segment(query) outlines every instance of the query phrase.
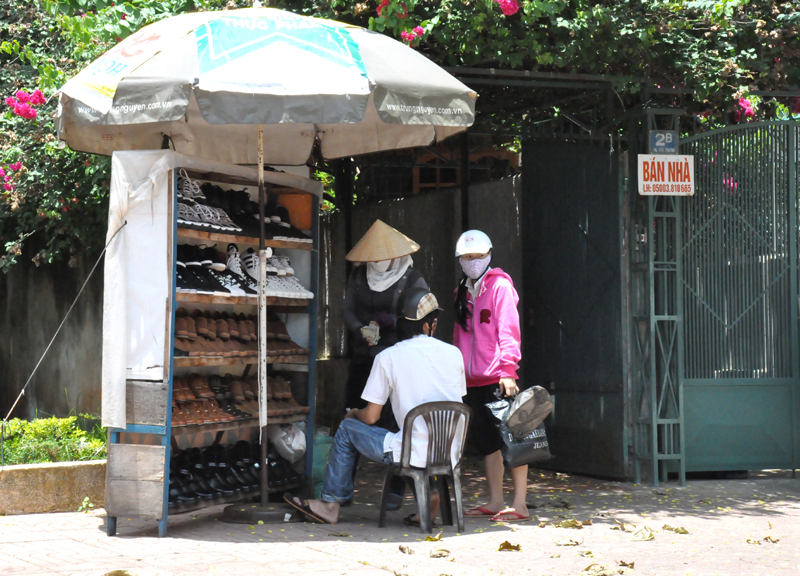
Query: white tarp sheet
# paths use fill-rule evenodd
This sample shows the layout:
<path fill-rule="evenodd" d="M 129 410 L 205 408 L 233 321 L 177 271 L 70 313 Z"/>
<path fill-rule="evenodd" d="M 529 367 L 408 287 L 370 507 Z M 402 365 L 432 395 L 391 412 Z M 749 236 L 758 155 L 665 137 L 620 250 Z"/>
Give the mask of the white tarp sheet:
<path fill-rule="evenodd" d="M 113 239 L 108 246 L 105 258 L 103 318 L 102 415 L 102 426 L 126 429 L 126 379 L 160 381 L 164 379 L 168 350 L 165 346 L 168 302 L 172 287 L 171 271 L 168 260 L 171 226 L 168 220 L 169 170 L 180 167 L 241 177 L 254 182 L 258 179 L 255 167 L 233 166 L 214 161 L 184 155 L 168 150 L 114 152 L 112 159 L 112 174 L 109 209 L 109 223 L 106 241 Z M 293 174 L 265 172 L 265 182 L 296 188 L 322 196 L 322 184 Z"/>

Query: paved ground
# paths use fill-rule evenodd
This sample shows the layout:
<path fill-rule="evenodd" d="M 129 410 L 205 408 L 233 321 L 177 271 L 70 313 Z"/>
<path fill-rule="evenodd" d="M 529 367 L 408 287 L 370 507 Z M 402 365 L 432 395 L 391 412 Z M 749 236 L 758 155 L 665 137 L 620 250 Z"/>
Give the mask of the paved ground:
<path fill-rule="evenodd" d="M 468 520 L 464 533 L 445 526 L 440 541 L 426 542 L 418 530 L 402 526 L 401 519 L 413 509 L 413 501 L 407 501 L 402 512 L 390 513 L 388 528 L 377 528 L 377 499 L 378 467 L 368 462 L 359 474 L 358 504 L 345 510 L 340 524 L 330 526 L 296 523 L 252 526 L 220 522 L 221 506 L 170 518 L 169 537 L 158 540 L 155 522 L 120 518 L 118 537 L 106 537 L 104 512 L 76 513 L 0 517 L 0 575 L 96 575 L 133 576 L 291 574 L 382 576 L 468 576 L 507 574 L 600 576 L 604 574 L 673 575 L 745 574 L 749 576 L 800 574 L 800 479 L 793 480 L 790 472 L 751 473 L 749 479 L 692 481 L 685 489 L 672 484 L 656 488 L 531 470 L 529 502 L 537 519 L 522 524 L 496 524 L 480 519 Z M 478 470 L 465 473 L 465 499 L 474 506 L 480 486 Z M 552 524 L 572 520 L 592 523 L 580 528 L 557 527 Z M 497 551 L 505 541 L 521 547 L 520 551 Z M 665 527 L 684 528 L 689 534 L 678 534 Z M 403 553 L 401 546 L 414 554 Z"/>

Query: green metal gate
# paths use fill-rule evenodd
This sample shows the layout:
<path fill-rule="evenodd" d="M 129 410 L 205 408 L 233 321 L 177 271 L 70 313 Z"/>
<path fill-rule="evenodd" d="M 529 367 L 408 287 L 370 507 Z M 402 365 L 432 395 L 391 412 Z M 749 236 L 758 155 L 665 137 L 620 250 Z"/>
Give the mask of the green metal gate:
<path fill-rule="evenodd" d="M 747 124 L 723 129 L 682 140 L 681 152 L 695 155 L 696 195 L 678 200 L 680 284 L 678 300 L 682 300 L 681 331 L 683 407 L 686 469 L 690 471 L 796 468 L 800 457 L 800 345 L 798 341 L 798 188 L 798 148 L 800 128 L 796 122 Z"/>

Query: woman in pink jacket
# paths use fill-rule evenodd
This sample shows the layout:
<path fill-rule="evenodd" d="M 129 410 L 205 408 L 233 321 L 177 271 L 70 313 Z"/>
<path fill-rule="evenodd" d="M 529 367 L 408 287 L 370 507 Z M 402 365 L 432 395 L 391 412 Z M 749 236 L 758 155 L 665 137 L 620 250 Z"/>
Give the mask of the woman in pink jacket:
<path fill-rule="evenodd" d="M 519 392 L 516 381 L 518 364 L 520 360 L 520 327 L 517 306 L 519 299 L 510 276 L 500 269 L 490 267 L 492 244 L 487 235 L 479 230 L 471 230 L 462 234 L 456 245 L 456 253 L 465 276 L 459 285 L 456 300 L 456 323 L 453 342 L 462 352 L 467 380 L 467 395 L 464 400 L 473 410 L 470 440 L 473 447 L 484 457 L 488 487 L 488 503 L 465 512 L 466 516 L 483 516 L 495 521 L 523 521 L 531 518 L 526 503 L 528 465 L 512 469 L 513 499 L 510 507 L 505 506 L 503 487 L 504 465 L 501 450 L 503 443 L 493 416 L 485 404 Z"/>

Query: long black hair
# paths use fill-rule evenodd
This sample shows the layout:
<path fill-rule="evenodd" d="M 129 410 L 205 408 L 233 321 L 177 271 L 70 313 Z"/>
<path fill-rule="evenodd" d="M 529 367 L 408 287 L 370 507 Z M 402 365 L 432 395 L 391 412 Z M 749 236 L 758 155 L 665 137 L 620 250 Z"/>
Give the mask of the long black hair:
<path fill-rule="evenodd" d="M 468 290 L 466 284 L 468 278 L 465 274 L 463 278 L 459 283 L 456 300 L 454 305 L 456 320 L 463 330 L 467 332 L 469 331 L 468 322 L 472 315 L 467 304 L 467 296 Z"/>

